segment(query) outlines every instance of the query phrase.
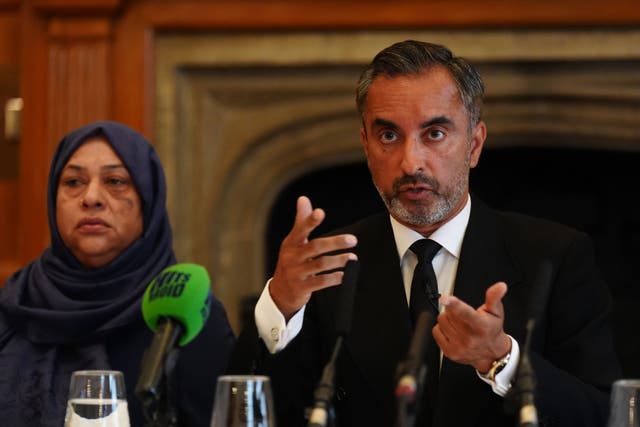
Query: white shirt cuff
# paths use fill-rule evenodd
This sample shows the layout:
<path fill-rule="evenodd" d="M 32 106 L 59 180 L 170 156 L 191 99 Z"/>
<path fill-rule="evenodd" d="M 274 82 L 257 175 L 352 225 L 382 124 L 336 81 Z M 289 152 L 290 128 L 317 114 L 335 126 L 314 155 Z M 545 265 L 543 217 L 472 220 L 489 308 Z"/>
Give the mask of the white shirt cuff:
<path fill-rule="evenodd" d="M 273 354 L 285 348 L 298 334 L 302 328 L 305 306 L 304 306 L 286 323 L 285 319 L 270 295 L 269 289 L 270 279 L 265 286 L 258 301 L 255 306 L 254 313 L 258 334 L 271 354 Z"/>
<path fill-rule="evenodd" d="M 512 344 L 509 360 L 502 370 L 495 376 L 495 382 L 487 378 L 486 378 L 477 371 L 476 372 L 480 379 L 491 386 L 493 391 L 499 396 L 504 397 L 511 387 L 511 384 L 517 370 L 519 359 L 519 346 L 517 342 L 513 337 L 509 336 Z"/>

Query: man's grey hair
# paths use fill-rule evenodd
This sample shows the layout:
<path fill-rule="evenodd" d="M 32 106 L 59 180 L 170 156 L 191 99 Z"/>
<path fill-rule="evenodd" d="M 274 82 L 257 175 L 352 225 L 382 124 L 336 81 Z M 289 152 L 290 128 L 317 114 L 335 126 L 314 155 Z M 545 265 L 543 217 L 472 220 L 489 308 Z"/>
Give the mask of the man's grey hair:
<path fill-rule="evenodd" d="M 356 102 L 358 111 L 364 124 L 364 112 L 369 89 L 374 79 L 380 75 L 390 77 L 409 75 L 418 75 L 434 67 L 441 66 L 448 70 L 456 83 L 460 97 L 469 117 L 469 131 L 480 121 L 484 92 L 484 84 L 480 75 L 474 67 L 464 59 L 456 56 L 445 46 L 413 40 L 406 40 L 392 45 L 379 52 L 360 76 L 356 90 Z"/>

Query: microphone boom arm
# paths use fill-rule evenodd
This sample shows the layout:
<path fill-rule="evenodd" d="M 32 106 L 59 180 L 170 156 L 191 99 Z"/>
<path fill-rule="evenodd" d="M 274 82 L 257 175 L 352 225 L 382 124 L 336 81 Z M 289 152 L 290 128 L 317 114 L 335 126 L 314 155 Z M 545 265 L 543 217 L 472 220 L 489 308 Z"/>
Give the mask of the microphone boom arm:
<path fill-rule="evenodd" d="M 178 349 L 176 345 L 183 333 L 183 329 L 181 325 L 165 317 L 161 317 L 152 341 L 143 358 L 140 374 L 135 392 L 142 406 L 145 417 L 149 423 L 149 427 L 167 427 L 177 425 L 175 412 L 169 403 L 169 381 L 176 361 Z M 173 349 L 165 354 L 159 349 Z"/>
<path fill-rule="evenodd" d="M 396 427 L 413 427 L 415 423 L 415 418 L 422 397 L 424 379 L 426 375 L 427 369 L 432 368 L 427 366 L 424 358 L 427 347 L 434 344 L 431 331 L 436 322 L 435 316 L 431 313 L 427 311 L 422 311 L 417 318 L 412 338 L 407 355 L 404 361 L 399 364 L 398 369 L 398 380 L 396 389 L 397 407 Z"/>
<path fill-rule="evenodd" d="M 359 271 L 359 265 L 357 261 L 351 259 L 345 266 L 339 301 L 337 305 L 336 320 L 336 328 L 337 336 L 333 351 L 329 360 L 324 367 L 321 379 L 314 392 L 314 405 L 310 414 L 309 419 L 308 427 L 323 427 L 332 426 L 334 413 L 332 404 L 335 390 L 335 369 L 338 356 L 345 340 L 349 333 L 350 333 L 357 278 Z"/>
<path fill-rule="evenodd" d="M 308 427 L 324 427 L 331 424 L 329 422 L 332 416 L 331 411 L 331 403 L 333 399 L 335 390 L 334 382 L 336 361 L 344 339 L 342 335 L 338 335 L 333 352 L 330 359 L 324 367 L 321 379 L 314 393 L 314 407 L 310 415 Z"/>

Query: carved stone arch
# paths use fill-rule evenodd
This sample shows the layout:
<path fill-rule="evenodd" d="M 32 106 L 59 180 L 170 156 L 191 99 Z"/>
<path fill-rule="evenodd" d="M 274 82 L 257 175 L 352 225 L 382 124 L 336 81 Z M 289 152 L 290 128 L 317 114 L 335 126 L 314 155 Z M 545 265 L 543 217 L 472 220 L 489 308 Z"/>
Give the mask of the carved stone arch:
<path fill-rule="evenodd" d="M 286 185 L 302 175 L 314 170 L 364 159 L 356 130 L 359 123 L 351 110 L 340 116 L 320 117 L 315 120 L 286 126 L 273 133 L 263 140 L 240 161 L 227 176 L 220 203 L 212 207 L 211 216 L 218 218 L 208 238 L 212 245 L 210 254 L 217 254 L 212 261 L 216 276 L 215 287 L 221 298 L 233 301 L 232 297 L 259 293 L 264 283 L 267 220 L 275 199 Z M 227 307 L 230 313 L 238 308 Z"/>

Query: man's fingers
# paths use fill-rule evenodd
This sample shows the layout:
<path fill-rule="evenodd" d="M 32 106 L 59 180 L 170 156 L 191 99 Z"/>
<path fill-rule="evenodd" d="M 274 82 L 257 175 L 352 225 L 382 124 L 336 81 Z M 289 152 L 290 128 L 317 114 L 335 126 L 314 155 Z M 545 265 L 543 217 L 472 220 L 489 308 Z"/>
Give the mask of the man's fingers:
<path fill-rule="evenodd" d="M 449 341 L 448 337 L 444 335 L 444 334 L 441 330 L 440 324 L 438 323 L 433 327 L 432 332 L 433 337 L 440 348 L 444 351 L 445 351 Z"/>
<path fill-rule="evenodd" d="M 318 208 L 313 209 L 310 199 L 305 196 L 300 196 L 297 200 L 295 221 L 292 229 L 286 239 L 290 243 L 294 245 L 299 245 L 307 242 L 310 234 L 325 218 L 325 214 L 323 210 Z"/>
<path fill-rule="evenodd" d="M 301 218 L 308 217 L 311 213 L 313 208 L 311 202 L 309 198 L 305 196 L 301 196 L 297 198 L 296 207 L 296 221 Z"/>
<path fill-rule="evenodd" d="M 335 272 L 324 274 L 322 274 L 311 277 L 304 282 L 304 286 L 307 291 L 313 292 L 333 286 L 340 285 L 342 282 L 344 274 L 342 271 L 335 271 Z"/>
<path fill-rule="evenodd" d="M 356 246 L 357 240 L 355 236 L 350 234 L 344 234 L 328 237 L 316 238 L 307 243 L 300 253 L 307 259 L 315 258 L 328 253 L 345 250 Z"/>
<path fill-rule="evenodd" d="M 503 317 L 504 312 L 504 308 L 502 303 L 502 299 L 505 295 L 507 291 L 507 287 L 506 283 L 502 282 L 498 282 L 488 288 L 485 294 L 485 299 L 484 310 L 499 317 Z"/>
<path fill-rule="evenodd" d="M 325 219 L 325 212 L 320 209 L 314 209 L 308 197 L 302 196 L 297 199 L 295 221 L 291 230 L 282 242 L 273 278 L 269 286 L 269 291 L 273 300 L 287 320 L 310 300 L 311 294 L 317 290 L 340 284 L 344 273 L 336 270 L 343 268 L 349 260 L 357 259 L 356 254 L 344 251 L 357 245 L 357 240 L 355 236 L 346 234 L 309 240 L 309 234 Z"/>
<path fill-rule="evenodd" d="M 504 282 L 497 282 L 486 290 L 484 304 L 476 309 L 453 296 L 442 296 L 440 301 L 446 309 L 438 316 L 438 324 L 434 330 L 434 337 L 447 357 L 459 363 L 470 364 L 481 372 L 486 372 L 492 361 L 506 353 L 510 341 L 503 331 L 504 310 L 502 300 L 508 288 Z"/>
<path fill-rule="evenodd" d="M 310 260 L 308 262 L 307 270 L 311 273 L 310 276 L 327 275 L 324 272 L 343 268 L 349 260 L 356 260 L 357 258 L 355 254 L 351 253 L 346 253 L 342 254 L 329 256 L 324 256 Z"/>
<path fill-rule="evenodd" d="M 474 318 L 476 314 L 476 310 L 472 307 L 467 304 L 454 296 L 445 296 L 440 297 L 440 303 L 444 306 L 446 311 L 450 316 L 454 316 L 464 321 L 470 321 Z"/>

